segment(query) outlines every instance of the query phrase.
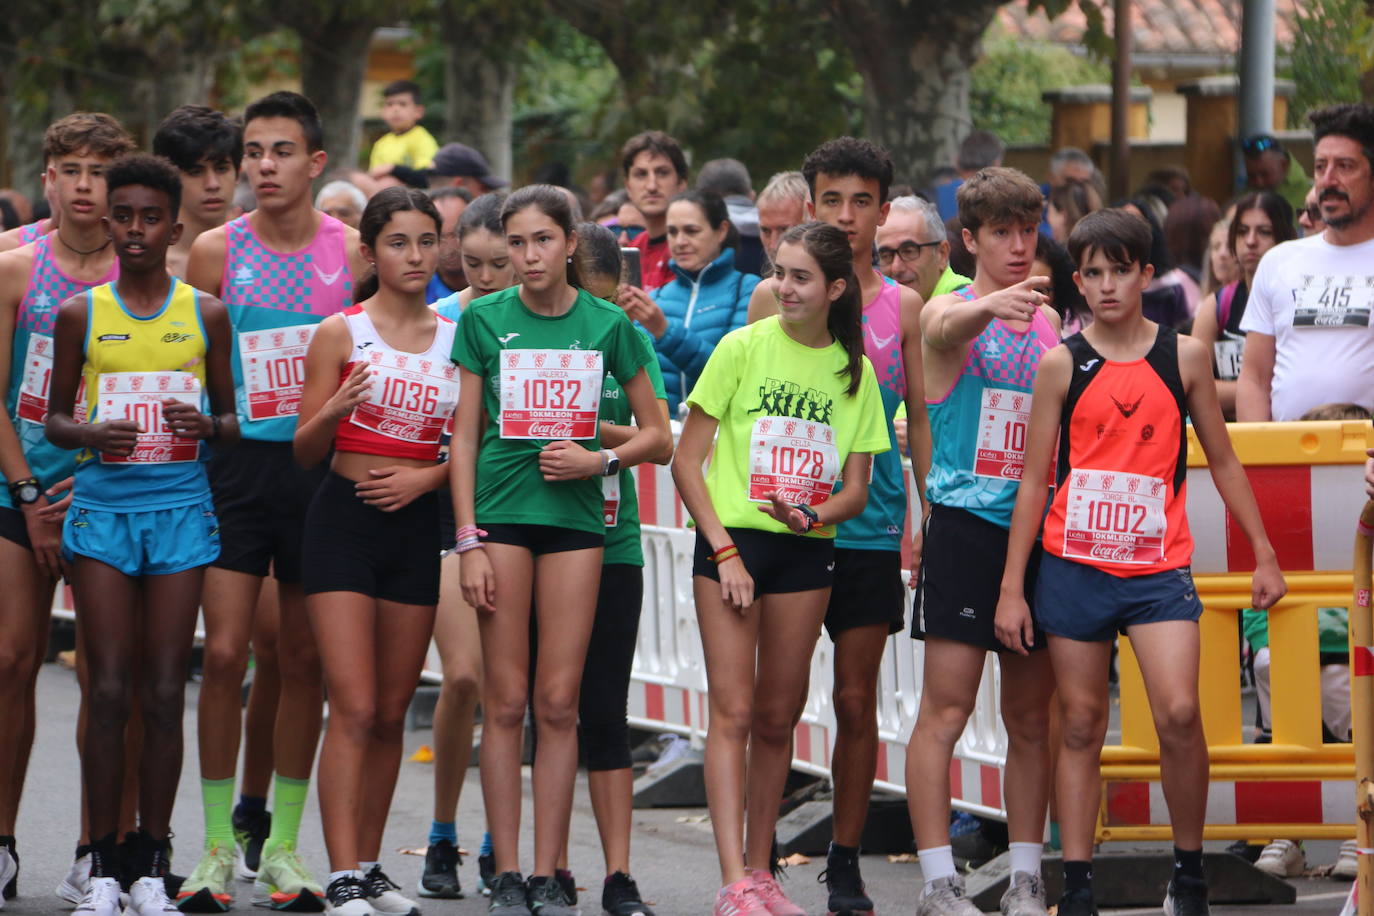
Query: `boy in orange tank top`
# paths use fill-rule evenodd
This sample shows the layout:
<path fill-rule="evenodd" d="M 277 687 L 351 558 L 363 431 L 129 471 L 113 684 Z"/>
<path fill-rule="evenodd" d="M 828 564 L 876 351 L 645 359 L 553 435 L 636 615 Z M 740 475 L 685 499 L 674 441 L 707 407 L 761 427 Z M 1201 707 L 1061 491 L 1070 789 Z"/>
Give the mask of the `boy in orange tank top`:
<path fill-rule="evenodd" d="M 1107 668 L 1117 632 L 1129 635 L 1142 672 L 1161 749 L 1161 780 L 1172 823 L 1175 866 L 1163 906 L 1167 916 L 1207 916 L 1207 887 L 1200 861 L 1208 779 L 1208 754 L 1198 709 L 1199 619 L 1202 611 L 1190 573 L 1192 542 L 1185 512 L 1186 419 L 1190 416 L 1218 491 L 1255 552 L 1252 606 L 1268 609 L 1287 591 L 1244 470 L 1229 443 L 1205 347 L 1143 317 L 1140 296 L 1152 278 L 1149 226 L 1124 210 L 1104 210 L 1084 218 L 1073 230 L 1068 246 L 1077 266 L 1074 280 L 1092 310 L 1094 322 L 1043 357 L 1035 381 L 1022 481 L 1015 507 L 995 626 L 1000 640 L 1019 653 L 1034 635 L 1022 584 L 1031 547 L 1044 517 L 1043 556 L 1035 593 L 1036 623 L 1046 634 L 1059 689 L 1062 735 L 1056 778 L 1064 857 L 1064 894 L 1059 905 L 1060 916 L 1096 916 L 1091 883 L 1091 859 L 1100 790 L 1100 755 L 1108 720 Z M 1056 490 L 1047 517 L 1044 512 L 1057 438 Z"/>

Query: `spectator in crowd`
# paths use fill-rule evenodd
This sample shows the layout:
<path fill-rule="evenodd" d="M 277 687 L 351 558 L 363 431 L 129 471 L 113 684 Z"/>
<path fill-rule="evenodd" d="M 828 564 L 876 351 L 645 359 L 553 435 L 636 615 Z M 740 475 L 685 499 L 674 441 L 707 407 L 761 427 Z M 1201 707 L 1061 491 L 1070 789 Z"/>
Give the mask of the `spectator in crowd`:
<path fill-rule="evenodd" d="M 509 182 L 492 174 L 486 159 L 478 150 L 460 143 L 450 143 L 442 147 L 434 154 L 432 163 L 428 170 L 430 188 L 454 186 L 464 188 L 472 197 L 508 186 Z"/>
<path fill-rule="evenodd" d="M 1151 171 L 1146 177 L 1145 186 L 1156 186 L 1166 188 L 1177 202 L 1193 194 L 1190 175 L 1186 169 L 1180 166 L 1167 166 Z"/>
<path fill-rule="evenodd" d="M 1080 182 L 1094 185 L 1098 189 L 1100 197 L 1105 197 L 1105 183 L 1099 169 L 1087 153 L 1077 147 L 1063 147 L 1052 155 L 1049 162 L 1049 185 L 1055 187 L 1070 182 Z"/>
<path fill-rule="evenodd" d="M 1065 245 L 1074 225 L 1089 213 L 1103 208 L 1103 198 L 1093 183 L 1071 179 L 1051 187 L 1047 201 L 1046 216 L 1052 238 L 1061 245 Z"/>
<path fill-rule="evenodd" d="M 696 182 L 696 189 L 717 194 L 726 202 L 731 223 L 735 226 L 740 239 L 736 252 L 736 268 L 742 272 L 760 275 L 764 264 L 764 253 L 760 235 L 759 214 L 747 166 L 735 159 L 724 158 L 708 161 L 699 170 Z"/>
<path fill-rule="evenodd" d="M 442 225 L 439 247 L 439 259 L 437 269 L 430 279 L 426 289 L 426 301 L 430 304 L 467 288 L 469 284 L 465 275 L 458 226 L 463 213 L 472 198 L 470 192 L 464 187 L 455 185 L 431 191 L 430 196 L 441 217 Z"/>
<path fill-rule="evenodd" d="M 1061 337 L 1067 337 L 1091 322 L 1091 313 L 1073 278 L 1076 268 L 1065 247 L 1043 233 L 1037 237 L 1036 255 L 1029 275 L 1050 277 L 1050 284 L 1035 288 L 1045 299 L 1045 304 L 1054 309 L 1061 317 Z"/>
<path fill-rule="evenodd" d="M 407 80 L 398 80 L 387 85 L 383 90 L 382 117 L 389 130 L 374 143 L 371 153 L 369 167 L 375 177 L 391 174 L 393 166 L 402 166 L 417 170 L 429 167 L 438 149 L 438 143 L 425 127 L 419 124 L 425 113 L 418 84 Z"/>
<path fill-rule="evenodd" d="M 936 206 L 930 202 L 914 196 L 901 196 L 892 200 L 886 221 L 877 227 L 876 241 L 880 268 L 886 276 L 920 294 L 922 302 L 969 284 L 971 279 L 954 271 L 950 266 L 950 244 Z"/>
<path fill-rule="evenodd" d="M 1239 278 L 1239 266 L 1229 248 L 1229 229 L 1231 220 L 1229 216 L 1224 216 L 1213 225 L 1209 234 L 1207 251 L 1204 256 L 1201 287 L 1200 291 L 1203 299 L 1214 294 L 1223 287 Z"/>
<path fill-rule="evenodd" d="M 1174 205 L 1170 208 L 1164 222 L 1164 231 L 1166 244 L 1175 261 L 1177 267 L 1185 272 L 1196 286 L 1202 283 L 1202 266 L 1208 250 L 1208 243 L 1212 228 L 1220 218 L 1220 210 L 1211 199 L 1197 194 L 1177 198 Z"/>
<path fill-rule="evenodd" d="M 647 131 L 630 138 L 622 149 L 622 165 L 625 176 L 625 184 L 630 200 L 644 217 L 645 232 L 629 239 L 629 246 L 640 249 L 642 284 L 639 298 L 644 299 L 643 290 L 652 290 L 672 281 L 673 273 L 668 264 L 670 256 L 667 229 L 667 211 L 669 199 L 687 188 L 688 168 L 680 143 L 662 131 Z"/>
<path fill-rule="evenodd" d="M 8 231 L 23 225 L 11 199 L 0 197 L 0 231 Z"/>
<path fill-rule="evenodd" d="M 809 188 L 801 172 L 793 170 L 774 174 L 758 197 L 757 204 L 759 215 L 760 238 L 769 264 L 773 262 L 782 235 L 787 229 L 806 221 L 806 207 L 810 200 Z"/>
<path fill-rule="evenodd" d="M 1001 165 L 1005 149 L 1003 142 L 992 132 L 976 130 L 966 136 L 960 145 L 955 164 L 957 177 L 935 186 L 936 202 L 941 216 L 946 220 L 957 216 L 958 209 L 955 197 L 958 187 L 966 180 L 982 169 Z"/>
<path fill-rule="evenodd" d="M 967 248 L 963 238 L 963 226 L 956 217 L 945 221 L 946 237 L 950 244 L 950 268 L 960 275 L 972 276 L 976 270 L 976 261 L 973 255 Z"/>
<path fill-rule="evenodd" d="M 1246 173 L 1246 187 L 1250 190 L 1271 190 L 1277 192 L 1288 201 L 1292 210 L 1296 212 L 1302 208 L 1308 191 L 1312 188 L 1313 183 L 1301 166 L 1289 153 L 1278 138 L 1268 134 L 1257 134 L 1246 139 L 1242 144 Z"/>
<path fill-rule="evenodd" d="M 339 180 L 327 183 L 316 196 L 315 207 L 353 228 L 358 228 L 362 212 L 366 205 L 367 199 L 361 190 L 349 182 Z"/>
<path fill-rule="evenodd" d="M 588 216 L 589 220 L 610 228 L 615 222 L 621 205 L 628 201 L 628 197 L 624 189 L 617 189 L 607 194 L 596 204 Z"/>
<path fill-rule="evenodd" d="M 1174 271 L 1174 266 L 1166 244 L 1162 227 L 1155 214 L 1157 197 L 1149 196 L 1137 196 L 1122 204 L 1122 208 L 1144 220 L 1150 227 L 1152 240 L 1150 262 L 1154 269 L 1154 276 L 1143 295 L 1143 312 L 1148 319 L 1177 329 L 1186 325 L 1192 318 L 1186 291 L 1179 276 Z"/>
<path fill-rule="evenodd" d="M 1325 223 L 1322 217 L 1320 205 L 1315 187 L 1308 191 L 1303 207 L 1298 214 L 1298 223 L 1301 230 L 1301 236 L 1306 237 L 1319 234 L 1325 229 Z"/>

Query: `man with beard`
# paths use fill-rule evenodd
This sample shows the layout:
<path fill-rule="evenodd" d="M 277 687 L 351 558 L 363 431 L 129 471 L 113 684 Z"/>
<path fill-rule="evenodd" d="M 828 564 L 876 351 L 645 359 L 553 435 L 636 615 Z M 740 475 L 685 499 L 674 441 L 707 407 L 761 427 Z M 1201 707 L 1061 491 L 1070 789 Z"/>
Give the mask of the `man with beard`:
<path fill-rule="evenodd" d="M 1314 154 L 1315 189 L 1325 229 L 1322 233 L 1276 246 L 1260 261 L 1241 328 L 1247 334 L 1244 360 L 1237 388 L 1237 420 L 1242 421 L 1295 420 L 1320 403 L 1343 402 L 1374 409 L 1374 332 L 1370 322 L 1374 296 L 1374 166 L 1374 108 L 1363 104 L 1342 104 L 1321 109 L 1310 114 L 1316 144 Z"/>

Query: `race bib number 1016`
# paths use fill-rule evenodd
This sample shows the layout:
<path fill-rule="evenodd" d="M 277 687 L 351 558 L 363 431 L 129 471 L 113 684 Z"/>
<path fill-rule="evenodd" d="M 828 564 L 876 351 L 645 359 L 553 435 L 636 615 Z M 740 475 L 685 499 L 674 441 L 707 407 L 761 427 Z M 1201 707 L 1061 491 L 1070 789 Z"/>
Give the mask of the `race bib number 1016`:
<path fill-rule="evenodd" d="M 199 457 L 200 441 L 176 436 L 166 424 L 163 411 L 163 401 L 173 399 L 199 407 L 201 403 L 201 383 L 193 374 L 184 372 L 170 371 L 147 373 L 126 372 L 106 373 L 99 377 L 97 421 L 132 420 L 140 429 L 133 452 L 127 456 L 100 455 L 102 463 L 155 464 L 194 461 Z"/>

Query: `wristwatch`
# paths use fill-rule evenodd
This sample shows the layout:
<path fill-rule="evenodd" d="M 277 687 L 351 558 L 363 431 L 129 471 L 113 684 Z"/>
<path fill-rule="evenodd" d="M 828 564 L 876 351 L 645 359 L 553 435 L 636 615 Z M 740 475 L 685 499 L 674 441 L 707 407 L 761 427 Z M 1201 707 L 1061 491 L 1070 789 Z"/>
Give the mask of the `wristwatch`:
<path fill-rule="evenodd" d="M 16 503 L 22 505 L 30 505 L 36 503 L 41 495 L 41 483 L 35 478 L 31 477 L 9 483 L 8 487 L 11 498 Z"/>
<path fill-rule="evenodd" d="M 814 509 L 809 505 L 805 504 L 797 504 L 792 507 L 800 512 L 808 519 L 808 526 L 806 530 L 808 532 L 820 526 L 818 515 Z"/>
<path fill-rule="evenodd" d="M 613 476 L 619 473 L 621 466 L 620 460 L 614 451 L 610 449 L 605 449 L 601 452 L 603 459 L 602 477 L 608 477 Z"/>

